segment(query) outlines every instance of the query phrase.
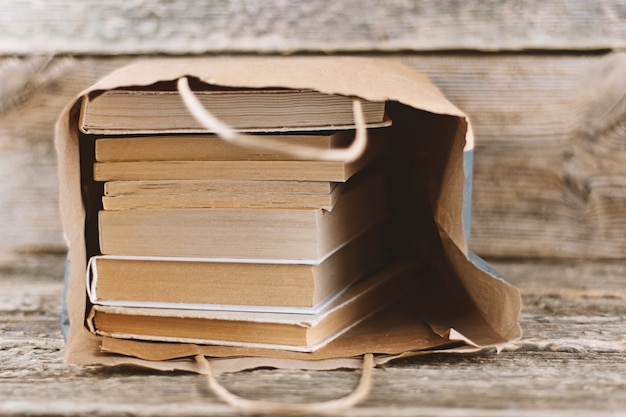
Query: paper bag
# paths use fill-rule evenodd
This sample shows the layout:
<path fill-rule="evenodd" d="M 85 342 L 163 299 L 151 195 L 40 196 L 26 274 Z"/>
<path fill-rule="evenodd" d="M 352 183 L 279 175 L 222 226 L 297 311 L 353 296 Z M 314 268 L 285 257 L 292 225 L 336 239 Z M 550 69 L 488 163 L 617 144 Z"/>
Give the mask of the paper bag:
<path fill-rule="evenodd" d="M 521 306 L 519 293 L 468 249 L 474 139 L 468 118 L 447 100 L 427 78 L 412 69 L 392 60 L 345 57 L 218 57 L 214 58 L 180 58 L 140 61 L 113 73 L 82 93 L 64 111 L 56 124 L 56 147 L 59 159 L 60 203 L 65 236 L 69 245 L 66 301 L 69 323 L 64 359 L 69 363 L 110 365 L 127 364 L 166 370 L 203 371 L 193 358 L 197 355 L 208 358 L 218 372 L 266 366 L 285 368 L 328 369 L 342 367 L 360 367 L 362 354 L 374 354 L 374 363 L 379 364 L 394 358 L 444 349 L 472 348 L 504 344 L 521 336 L 518 320 Z M 394 156 L 395 176 L 389 187 L 401 198 L 394 214 L 402 224 L 403 236 L 398 236 L 399 248 L 419 264 L 420 286 L 406 295 L 409 301 L 400 309 L 375 315 L 316 352 L 310 353 L 178 343 L 143 342 L 100 337 L 90 333 L 84 322 L 89 308 L 85 280 L 88 258 L 98 253 L 96 218 L 98 195 L 90 195 L 89 160 L 78 125 L 81 97 L 119 87 L 144 86 L 163 81 L 173 82 L 184 76 L 194 77 L 205 83 L 217 86 L 247 88 L 273 87 L 303 89 L 387 102 L 387 111 L 393 122 L 390 133 Z"/>

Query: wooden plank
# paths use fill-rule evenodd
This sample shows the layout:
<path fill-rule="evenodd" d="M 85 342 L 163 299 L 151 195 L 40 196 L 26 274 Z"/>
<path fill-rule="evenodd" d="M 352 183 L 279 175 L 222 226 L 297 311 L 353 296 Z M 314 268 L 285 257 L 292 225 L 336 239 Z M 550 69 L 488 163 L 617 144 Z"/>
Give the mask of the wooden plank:
<path fill-rule="evenodd" d="M 407 60 L 415 67 L 427 73 L 453 103 L 465 111 L 473 122 L 477 140 L 475 160 L 473 217 L 471 245 L 475 251 L 486 256 L 517 257 L 623 258 L 626 251 L 626 102 L 626 53 L 595 56 L 509 55 L 416 56 Z"/>
<path fill-rule="evenodd" d="M 352 51 L 520 50 L 536 49 L 569 50 L 623 49 L 626 44 L 626 14 L 623 2 L 616 0 L 589 1 L 581 0 L 561 0 L 548 2 L 533 0 L 511 1 L 446 1 L 416 2 L 411 0 L 373 1 L 349 0 L 345 1 L 319 0 L 304 2 L 230 0 L 226 1 L 178 0 L 139 1 L 110 0 L 86 3 L 64 0 L 39 1 L 5 0 L 0 19 L 0 54 L 60 53 L 114 54 L 139 53 L 272 52 L 281 53 L 298 51 L 321 52 Z"/>
<path fill-rule="evenodd" d="M 60 113 L 73 97 L 100 77 L 129 59 L 96 59 L 78 60 L 70 58 L 27 57 L 22 59 L 16 58 L 0 59 L 0 77 L 3 81 L 0 90 L 0 177 L 0 222 L 2 229 L 0 236 L 0 261 L 8 256 L 7 264 L 11 258 L 11 252 L 56 252 L 65 251 L 58 209 L 58 191 L 56 157 L 53 141 L 54 137 L 54 125 Z"/>
<path fill-rule="evenodd" d="M 506 345 L 500 355 L 491 350 L 470 354 L 436 354 L 394 362 L 375 369 L 373 390 L 367 400 L 356 408 L 335 414 L 345 416 L 558 416 L 610 416 L 626 414 L 626 323 L 623 319 L 626 293 L 623 283 L 626 266 L 624 262 L 491 262 L 522 290 L 524 307 L 521 323 L 525 333 L 524 339 Z M 125 367 L 69 366 L 62 363 L 63 344 L 58 326 L 64 257 L 60 256 L 23 256 L 12 267 L 0 270 L 3 291 L 0 296 L 0 415 L 83 415 L 102 416 L 123 414 L 149 416 L 158 415 L 184 416 L 215 415 L 234 416 L 238 414 L 219 400 L 207 387 L 205 378 L 196 374 L 157 372 Z M 358 381 L 359 372 L 346 370 L 306 372 L 259 369 L 254 371 L 219 376 L 222 384 L 234 392 L 248 398 L 293 402 L 320 401 L 348 393 Z"/>
<path fill-rule="evenodd" d="M 467 113 L 473 122 L 477 140 L 475 162 L 471 247 L 481 255 L 511 258 L 571 258 L 622 259 L 626 250 L 626 110 L 625 91 L 626 53 L 613 53 L 605 55 L 486 54 L 400 55 L 396 58 L 428 74 L 452 102 Z M 0 76 L 11 81 L 0 90 L 0 172 L 5 180 L 0 183 L 0 254 L 15 251 L 64 251 L 62 232 L 58 217 L 53 127 L 56 118 L 72 96 L 112 69 L 128 62 L 133 58 L 46 58 L 27 57 L 0 59 Z"/>

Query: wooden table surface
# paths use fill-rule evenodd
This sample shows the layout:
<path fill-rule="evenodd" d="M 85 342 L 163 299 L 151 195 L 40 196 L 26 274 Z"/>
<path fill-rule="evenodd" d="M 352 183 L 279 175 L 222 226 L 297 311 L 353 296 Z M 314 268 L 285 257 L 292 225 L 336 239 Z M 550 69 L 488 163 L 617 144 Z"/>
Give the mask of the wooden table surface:
<path fill-rule="evenodd" d="M 624 283 L 626 265 L 619 261 L 578 262 L 574 261 L 497 262 L 493 265 L 523 292 L 524 308 L 521 321 L 525 337 L 507 345 L 501 353 L 489 350 L 468 354 L 435 354 L 387 364 L 374 370 L 372 391 L 367 399 L 355 408 L 337 414 L 348 416 L 609 416 L 626 415 L 626 290 Z M 63 341 L 59 325 L 64 261 L 63 255 L 19 255 L 10 267 L 4 267 L 0 272 L 0 415 L 75 415 L 106 416 L 118 414 L 152 416 L 238 415 L 233 409 L 219 400 L 208 388 L 204 376 L 186 373 L 170 373 L 123 367 L 109 368 L 66 365 L 62 361 Z M 317 401 L 345 395 L 354 388 L 360 372 L 347 370 L 306 372 L 262 369 L 218 377 L 225 387 L 244 397 L 289 402 Z"/>

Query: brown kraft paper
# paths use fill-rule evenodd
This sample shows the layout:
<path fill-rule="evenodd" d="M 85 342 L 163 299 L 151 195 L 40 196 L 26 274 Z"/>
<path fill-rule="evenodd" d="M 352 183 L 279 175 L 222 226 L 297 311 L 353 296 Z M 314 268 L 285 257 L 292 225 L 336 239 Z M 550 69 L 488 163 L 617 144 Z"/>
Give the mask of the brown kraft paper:
<path fill-rule="evenodd" d="M 521 306 L 519 291 L 479 264 L 468 249 L 464 214 L 468 209 L 463 193 L 469 185 L 464 168 L 465 155 L 472 152 L 474 144 L 469 119 L 445 98 L 427 78 L 413 69 L 391 60 L 347 57 L 219 57 L 215 58 L 170 58 L 139 61 L 113 73 L 83 92 L 67 106 L 56 124 L 56 146 L 59 161 L 60 205 L 62 220 L 69 251 L 68 289 L 66 299 L 70 322 L 64 358 L 68 363 L 111 365 L 128 364 L 163 370 L 200 371 L 192 356 L 200 354 L 211 359 L 219 373 L 263 366 L 286 368 L 326 369 L 361 366 L 360 356 L 366 353 L 376 353 L 376 364 L 393 358 L 445 349 L 477 348 L 503 344 L 522 336 L 518 322 Z M 388 112 L 393 122 L 391 138 L 399 138 L 397 154 L 404 171 L 396 192 L 402 193 L 407 203 L 397 211 L 414 234 L 402 248 L 420 263 L 420 282 L 418 289 L 408 294 L 403 305 L 368 319 L 317 352 L 311 353 L 286 352 L 274 350 L 192 345 L 180 343 L 160 343 L 104 338 L 90 333 L 84 324 L 87 306 L 85 275 L 88 258 L 93 255 L 94 240 L 88 192 L 84 182 L 89 170 L 81 159 L 81 133 L 77 127 L 81 96 L 117 87 L 142 86 L 161 81 L 175 81 L 182 76 L 193 76 L 206 83 L 221 86 L 257 88 L 276 87 L 317 90 L 324 93 L 354 96 L 373 101 L 388 101 Z"/>

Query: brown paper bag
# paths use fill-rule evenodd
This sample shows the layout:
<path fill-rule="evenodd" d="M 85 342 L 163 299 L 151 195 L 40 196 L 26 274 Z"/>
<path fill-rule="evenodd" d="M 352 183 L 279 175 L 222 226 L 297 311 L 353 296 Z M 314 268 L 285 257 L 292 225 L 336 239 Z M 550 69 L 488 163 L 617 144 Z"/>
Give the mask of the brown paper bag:
<path fill-rule="evenodd" d="M 474 141 L 468 118 L 454 106 L 420 73 L 392 60 L 345 57 L 219 57 L 139 61 L 108 76 L 84 92 L 65 109 L 56 126 L 56 145 L 59 161 L 61 215 L 69 250 L 69 263 L 66 300 L 69 319 L 65 358 L 68 363 L 112 365 L 125 364 L 143 366 L 161 370 L 185 370 L 205 373 L 206 369 L 194 357 L 208 358 L 215 373 L 267 366 L 282 368 L 329 369 L 344 367 L 362 367 L 362 355 L 373 354 L 373 364 L 380 364 L 394 358 L 446 349 L 476 348 L 503 344 L 521 336 L 518 320 L 521 306 L 519 292 L 500 278 L 492 269 L 468 250 L 472 160 Z M 90 161 L 81 145 L 82 134 L 77 127 L 81 97 L 122 86 L 142 86 L 161 81 L 174 81 L 185 76 L 193 76 L 205 83 L 220 86 L 257 88 L 276 87 L 311 89 L 324 93 L 353 96 L 372 101 L 387 101 L 387 111 L 392 119 L 391 136 L 394 140 L 397 175 L 394 192 L 404 196 L 396 214 L 405 223 L 402 249 L 419 263 L 420 289 L 410 293 L 404 306 L 368 319 L 315 353 L 288 352 L 277 350 L 146 342 L 98 337 L 85 327 L 85 316 L 88 309 L 85 280 L 87 260 L 97 253 L 97 230 L 94 226 L 95 210 L 88 177 Z"/>

